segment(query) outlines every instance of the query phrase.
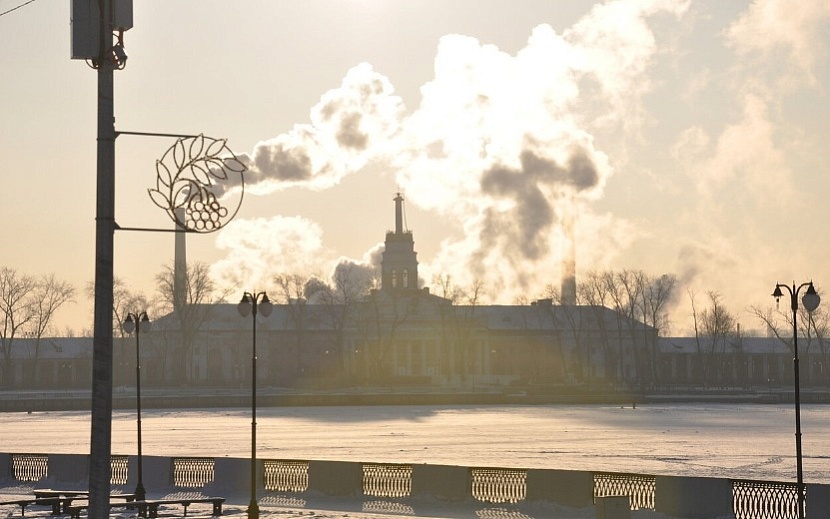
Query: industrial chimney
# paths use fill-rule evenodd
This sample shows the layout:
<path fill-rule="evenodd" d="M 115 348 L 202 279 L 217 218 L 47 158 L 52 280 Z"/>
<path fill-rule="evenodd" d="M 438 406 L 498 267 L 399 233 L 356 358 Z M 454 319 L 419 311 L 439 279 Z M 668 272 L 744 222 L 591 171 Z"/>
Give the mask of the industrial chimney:
<path fill-rule="evenodd" d="M 577 301 L 576 275 L 575 268 L 575 243 L 574 220 L 574 205 L 572 202 L 564 212 L 562 225 L 563 229 L 563 246 L 562 263 L 561 286 L 561 305 L 576 305 Z"/>
<path fill-rule="evenodd" d="M 173 302 L 174 312 L 182 309 L 187 302 L 187 273 L 186 250 L 186 229 L 176 222 L 175 227 L 174 270 L 173 289 Z M 176 218 L 177 222 L 185 222 L 185 212 L 183 208 L 178 208 L 176 211 Z"/>

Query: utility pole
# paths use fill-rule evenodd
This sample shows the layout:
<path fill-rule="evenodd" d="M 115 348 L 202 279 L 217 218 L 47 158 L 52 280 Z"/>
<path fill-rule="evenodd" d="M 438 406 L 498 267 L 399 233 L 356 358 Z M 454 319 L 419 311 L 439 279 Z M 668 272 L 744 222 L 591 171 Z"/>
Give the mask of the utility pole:
<path fill-rule="evenodd" d="M 94 322 L 90 458 L 89 467 L 89 519 L 108 519 L 111 473 L 113 361 L 113 333 L 114 235 L 116 230 L 157 231 L 157 229 L 119 227 L 115 221 L 115 139 L 120 134 L 127 134 L 178 138 L 178 143 L 186 149 L 195 149 L 191 142 L 200 141 L 199 154 L 191 159 L 204 161 L 221 159 L 221 166 L 211 165 L 222 170 L 225 175 L 232 173 L 239 175 L 241 186 L 245 167 L 227 147 L 225 141 L 199 136 L 135 132 L 116 132 L 114 114 L 114 71 L 123 69 L 127 60 L 122 34 L 133 26 L 133 0 L 71 0 L 71 58 L 84 60 L 97 71 L 97 173 L 95 275 L 94 290 Z M 151 189 L 159 198 L 151 198 L 159 207 L 166 210 L 177 223 L 176 232 L 213 232 L 221 228 L 237 214 L 242 197 L 241 193 L 236 209 L 232 210 L 217 202 L 210 189 L 216 181 L 189 177 L 189 185 L 195 189 L 183 200 L 177 198 L 181 193 L 173 192 L 169 178 L 157 179 L 157 186 L 169 188 L 170 194 Z M 201 209 L 193 230 L 186 225 L 184 209 L 194 204 L 204 205 L 205 197 L 210 198 L 207 210 Z M 187 171 L 178 170 L 175 178 L 187 178 Z M 139 468 L 141 454 L 139 417 Z M 191 145 L 180 144 L 188 139 Z M 139 394 L 140 378 L 136 379 Z M 159 205 L 159 199 L 164 199 L 166 203 Z M 213 150 L 208 158 L 206 150 Z M 137 409 L 140 418 L 140 400 Z"/>
<path fill-rule="evenodd" d="M 91 442 L 89 476 L 89 519 L 105 519 L 109 517 L 109 501 L 111 470 L 111 436 L 113 369 L 113 326 L 114 240 L 115 131 L 114 118 L 114 63 L 109 58 L 112 54 L 112 0 L 102 0 L 101 5 L 100 57 L 98 61 L 97 80 L 97 185 L 94 319 Z"/>
<path fill-rule="evenodd" d="M 116 136 L 114 116 L 114 70 L 123 68 L 127 59 L 123 47 L 122 36 L 124 31 L 132 27 L 132 0 L 71 0 L 71 59 L 85 59 L 97 72 L 97 141 L 95 282 L 94 287 L 94 323 L 90 457 L 89 472 L 89 519 L 105 519 L 109 517 L 109 502 L 111 471 L 111 454 L 113 366 L 113 311 L 115 204 L 115 142 Z M 117 30 L 119 42 L 114 46 L 113 39 Z"/>

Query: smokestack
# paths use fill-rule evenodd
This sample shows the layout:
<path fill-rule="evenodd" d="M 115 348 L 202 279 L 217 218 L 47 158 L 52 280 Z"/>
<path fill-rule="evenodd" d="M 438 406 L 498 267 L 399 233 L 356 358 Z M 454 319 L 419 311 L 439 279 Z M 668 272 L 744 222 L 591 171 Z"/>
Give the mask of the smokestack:
<path fill-rule="evenodd" d="M 576 305 L 576 297 L 575 250 L 574 215 L 574 205 L 572 202 L 563 214 L 563 233 L 564 237 L 563 244 L 561 289 L 561 303 L 564 305 Z"/>
<path fill-rule="evenodd" d="M 186 230 L 178 222 L 185 222 L 185 212 L 183 208 L 178 208 L 176 211 L 176 224 L 174 258 L 173 300 L 174 311 L 180 310 L 186 303 L 187 278 L 186 269 Z"/>

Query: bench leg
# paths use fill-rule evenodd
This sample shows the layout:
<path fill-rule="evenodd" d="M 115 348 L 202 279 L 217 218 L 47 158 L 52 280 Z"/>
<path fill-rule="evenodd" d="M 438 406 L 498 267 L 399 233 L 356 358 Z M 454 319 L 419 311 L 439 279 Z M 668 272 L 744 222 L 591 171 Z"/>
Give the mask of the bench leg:
<path fill-rule="evenodd" d="M 158 517 L 158 505 L 156 504 L 150 504 L 149 507 L 149 517 L 154 519 Z"/>
<path fill-rule="evenodd" d="M 211 515 L 218 516 L 222 515 L 222 503 L 217 501 L 213 501 L 213 514 Z"/>

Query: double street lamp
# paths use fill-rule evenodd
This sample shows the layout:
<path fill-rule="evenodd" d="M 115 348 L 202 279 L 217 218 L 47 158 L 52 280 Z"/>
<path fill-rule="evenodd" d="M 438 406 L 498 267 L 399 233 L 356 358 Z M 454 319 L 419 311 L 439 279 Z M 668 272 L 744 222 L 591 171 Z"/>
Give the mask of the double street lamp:
<path fill-rule="evenodd" d="M 136 313 L 128 313 L 122 327 L 127 334 L 132 334 L 135 330 L 136 346 L 136 392 L 137 424 L 137 456 L 138 482 L 135 491 L 136 500 L 141 501 L 145 500 L 146 492 L 143 483 L 142 456 L 141 415 L 141 403 L 140 344 L 140 333 L 149 331 L 152 325 L 146 311 Z"/>
<path fill-rule="evenodd" d="M 793 349 L 794 355 L 793 364 L 794 374 L 795 426 L 797 477 L 798 509 L 798 519 L 805 519 L 805 497 L 803 477 L 800 408 L 800 395 L 799 362 L 797 340 L 797 323 L 798 295 L 800 290 L 806 287 L 806 291 L 802 298 L 802 302 L 808 313 L 812 313 L 819 305 L 820 299 L 811 281 L 797 286 L 793 283 L 791 287 L 785 284 L 777 283 L 772 296 L 776 298 L 776 304 L 784 294 L 782 288 L 788 292 L 791 300 L 793 331 Z"/>
<path fill-rule="evenodd" d="M 253 339 L 252 348 L 252 423 L 251 446 L 251 468 L 250 501 L 247 513 L 248 519 L 255 519 L 259 517 L 259 508 L 257 502 L 257 496 L 256 485 L 257 481 L 256 460 L 256 385 L 257 370 L 256 363 L 257 359 L 256 352 L 256 315 L 260 313 L 267 318 L 272 312 L 273 306 L 264 291 L 256 293 L 244 292 L 242 299 L 237 307 L 239 314 L 243 317 L 252 316 L 252 335 Z"/>

